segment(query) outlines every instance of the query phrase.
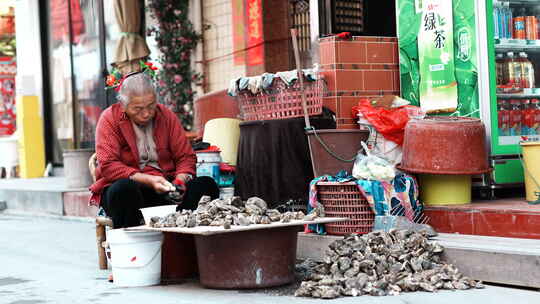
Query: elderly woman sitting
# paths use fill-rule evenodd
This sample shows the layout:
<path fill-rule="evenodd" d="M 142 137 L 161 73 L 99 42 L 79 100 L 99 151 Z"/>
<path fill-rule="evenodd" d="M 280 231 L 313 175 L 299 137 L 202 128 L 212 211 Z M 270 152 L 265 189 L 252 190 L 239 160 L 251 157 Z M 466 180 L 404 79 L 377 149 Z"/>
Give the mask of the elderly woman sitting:
<path fill-rule="evenodd" d="M 90 204 L 101 206 L 112 219 L 114 228 L 130 227 L 140 225 L 143 220 L 139 208 L 170 204 L 165 193 L 178 188 L 182 201 L 177 209 L 196 209 L 198 202 L 202 195 L 208 195 L 216 199 L 219 195 L 219 189 L 211 177 L 201 177 L 195 178 L 196 156 L 176 115 L 164 106 L 157 103 L 155 89 L 152 78 L 143 72 L 138 72 L 125 77 L 119 89 L 119 103 L 112 105 L 101 114 L 96 128 L 96 153 L 98 164 L 96 171 L 96 182 L 89 188 L 92 193 Z M 175 183 L 175 187 L 170 182 Z"/>

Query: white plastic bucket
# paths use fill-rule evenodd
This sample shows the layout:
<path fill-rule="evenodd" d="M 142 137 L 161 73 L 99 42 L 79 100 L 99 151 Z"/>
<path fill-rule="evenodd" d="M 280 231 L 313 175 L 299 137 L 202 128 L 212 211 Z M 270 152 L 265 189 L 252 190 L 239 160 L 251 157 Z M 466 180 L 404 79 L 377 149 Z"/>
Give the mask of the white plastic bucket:
<path fill-rule="evenodd" d="M 172 213 L 176 212 L 176 209 L 177 205 L 162 205 L 164 206 L 149 207 L 145 208 L 141 208 L 140 210 L 143 216 L 146 225 L 148 225 L 150 221 L 151 218 L 155 216 L 164 217 Z"/>
<path fill-rule="evenodd" d="M 220 189 L 220 199 L 225 199 L 232 198 L 234 195 L 234 187 L 223 187 L 221 188 Z"/>
<path fill-rule="evenodd" d="M 213 178 L 217 183 L 219 180 L 220 172 L 219 167 L 222 160 L 219 152 L 197 152 L 197 168 L 196 170 L 197 176 L 208 176 Z"/>
<path fill-rule="evenodd" d="M 149 286 L 160 284 L 161 278 L 161 247 L 163 240 L 163 236 L 162 232 L 148 231 L 127 231 L 123 229 L 112 229 L 107 231 L 107 242 L 109 243 L 111 254 L 111 261 L 113 276 L 113 281 L 116 286 L 123 287 Z"/>
<path fill-rule="evenodd" d="M 16 166 L 18 163 L 18 138 L 14 136 L 8 137 L 0 137 L 0 151 L 2 151 L 2 156 L 0 159 L 0 166 L 3 167 Z"/>
<path fill-rule="evenodd" d="M 19 159 L 18 158 L 18 138 L 15 136 L 8 137 L 0 137 L 0 151 L 2 151 L 2 157 L 0 157 L 0 167 L 5 168 L 7 177 L 15 177 L 15 168 L 18 164 Z"/>
<path fill-rule="evenodd" d="M 63 152 L 64 168 L 65 177 L 66 183 L 66 187 L 71 189 L 76 188 L 86 188 L 93 183 L 93 179 L 90 172 L 88 162 L 94 151 L 90 149 L 82 149 L 78 150 L 66 150 Z"/>
<path fill-rule="evenodd" d="M 214 151 L 210 152 L 196 152 L 197 158 L 197 162 L 200 163 L 208 163 L 206 162 L 213 163 L 220 163 L 222 160 L 221 156 L 219 151 Z"/>

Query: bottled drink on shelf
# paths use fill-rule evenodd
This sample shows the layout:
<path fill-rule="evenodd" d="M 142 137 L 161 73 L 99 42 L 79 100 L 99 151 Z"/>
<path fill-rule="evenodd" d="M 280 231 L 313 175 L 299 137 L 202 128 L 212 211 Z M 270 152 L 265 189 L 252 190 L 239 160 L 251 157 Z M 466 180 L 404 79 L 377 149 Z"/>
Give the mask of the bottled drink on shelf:
<path fill-rule="evenodd" d="M 511 28 L 512 28 L 511 22 L 509 22 L 508 18 L 511 14 L 510 8 L 505 6 L 505 3 L 501 2 L 494 2 L 494 18 L 495 38 L 507 39 L 511 38 L 512 32 Z M 510 11 L 510 13 L 507 12 Z M 511 21 L 511 16 L 510 19 Z"/>
<path fill-rule="evenodd" d="M 510 117 L 509 113 L 508 100 L 506 99 L 499 99 L 497 100 L 497 104 L 498 124 L 499 136 L 507 136 L 510 134 L 509 131 L 509 123 Z"/>
<path fill-rule="evenodd" d="M 526 39 L 525 19 L 525 17 L 523 16 L 519 16 L 514 18 L 513 19 L 513 39 Z"/>
<path fill-rule="evenodd" d="M 501 8 L 501 12 L 502 16 L 501 20 L 502 24 L 502 28 L 504 36 L 503 37 L 507 39 L 511 39 L 512 38 L 513 30 L 513 15 L 512 11 L 509 6 L 509 2 L 503 2 Z"/>
<path fill-rule="evenodd" d="M 527 40 L 536 40 L 538 39 L 537 32 L 537 21 L 535 16 L 525 16 L 526 37 Z"/>
<path fill-rule="evenodd" d="M 534 109 L 532 109 L 530 100 L 526 99 L 522 101 L 522 122 L 521 135 L 533 135 L 532 130 L 533 130 L 534 120 Z"/>
<path fill-rule="evenodd" d="M 527 14 L 524 6 L 519 8 L 514 8 L 513 16 L 512 21 L 512 38 L 515 39 L 526 39 L 526 18 Z"/>
<path fill-rule="evenodd" d="M 504 62 L 503 68 L 504 78 L 504 84 L 510 85 L 519 86 L 520 83 L 521 65 L 515 58 L 513 52 L 508 52 L 506 57 L 503 62 Z"/>
<path fill-rule="evenodd" d="M 540 135 L 540 100 L 538 99 L 533 99 L 531 102 L 531 109 L 533 114 L 532 123 L 532 128 L 530 131 L 531 135 Z"/>
<path fill-rule="evenodd" d="M 535 11 L 537 26 L 537 39 L 540 39 L 540 9 L 538 9 L 538 6 Z"/>
<path fill-rule="evenodd" d="M 501 38 L 503 37 L 499 34 L 500 32 L 500 19 L 501 15 L 500 12 L 500 8 L 499 3 L 494 2 L 493 6 L 494 22 L 494 38 L 497 39 Z"/>
<path fill-rule="evenodd" d="M 509 6 L 509 2 L 494 2 L 494 32 L 495 38 L 508 39 L 512 38 L 513 29 L 512 16 L 512 11 Z"/>
<path fill-rule="evenodd" d="M 511 105 L 509 114 L 510 118 L 509 135 L 512 136 L 517 136 L 521 135 L 522 115 L 521 105 L 521 101 L 518 99 L 512 99 L 510 102 Z"/>
<path fill-rule="evenodd" d="M 504 65 L 504 55 L 501 53 L 500 53 L 496 55 L 496 84 L 499 85 L 503 85 L 505 84 Z"/>
<path fill-rule="evenodd" d="M 520 74 L 520 83 L 519 87 L 524 88 L 534 88 L 535 86 L 535 72 L 534 67 L 532 63 L 528 58 L 527 54 L 524 52 L 520 52 L 518 61 L 520 65 L 521 69 Z"/>

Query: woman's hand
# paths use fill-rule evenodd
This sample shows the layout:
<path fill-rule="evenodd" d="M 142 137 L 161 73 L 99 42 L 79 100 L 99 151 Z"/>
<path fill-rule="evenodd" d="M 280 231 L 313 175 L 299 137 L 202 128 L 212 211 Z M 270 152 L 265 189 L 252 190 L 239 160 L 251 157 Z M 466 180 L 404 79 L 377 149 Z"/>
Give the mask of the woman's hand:
<path fill-rule="evenodd" d="M 132 174 L 131 179 L 137 182 L 144 184 L 149 187 L 153 189 L 158 193 L 163 193 L 175 190 L 175 187 L 162 176 L 158 176 L 140 173 L 137 173 L 133 175 Z"/>
<path fill-rule="evenodd" d="M 158 193 L 163 193 L 176 190 L 175 189 L 175 187 L 163 177 L 161 176 L 155 176 L 149 175 L 150 182 L 149 180 L 149 182 L 151 187 Z"/>

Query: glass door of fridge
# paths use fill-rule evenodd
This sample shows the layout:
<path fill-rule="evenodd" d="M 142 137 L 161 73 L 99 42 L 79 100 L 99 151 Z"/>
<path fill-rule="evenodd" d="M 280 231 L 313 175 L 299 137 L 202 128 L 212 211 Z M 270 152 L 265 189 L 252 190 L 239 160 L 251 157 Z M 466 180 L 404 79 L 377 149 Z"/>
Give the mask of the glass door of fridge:
<path fill-rule="evenodd" d="M 495 68 L 496 98 L 497 121 L 498 140 L 496 144 L 504 150 L 504 146 L 511 146 L 518 147 L 520 140 L 533 139 L 540 139 L 540 87 L 538 83 L 540 79 L 540 42 L 539 37 L 540 5 L 538 1 L 511 0 L 507 1 L 493 1 L 493 32 L 495 56 Z"/>
<path fill-rule="evenodd" d="M 518 156 L 521 152 L 519 142 L 525 140 L 540 139 L 540 87 L 539 83 L 540 77 L 540 1 L 515 0 L 492 1 L 492 14 L 487 13 L 488 23 L 492 20 L 487 32 L 491 34 L 490 74 L 492 98 L 491 103 L 491 137 L 492 163 L 494 167 L 494 179 L 496 183 L 521 183 L 523 179 L 523 171 Z"/>

